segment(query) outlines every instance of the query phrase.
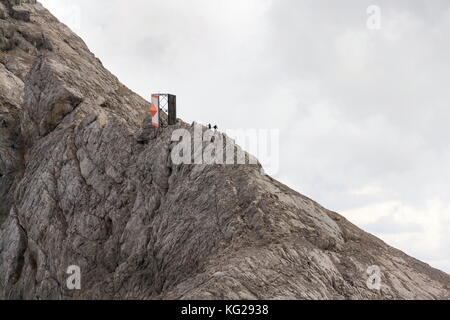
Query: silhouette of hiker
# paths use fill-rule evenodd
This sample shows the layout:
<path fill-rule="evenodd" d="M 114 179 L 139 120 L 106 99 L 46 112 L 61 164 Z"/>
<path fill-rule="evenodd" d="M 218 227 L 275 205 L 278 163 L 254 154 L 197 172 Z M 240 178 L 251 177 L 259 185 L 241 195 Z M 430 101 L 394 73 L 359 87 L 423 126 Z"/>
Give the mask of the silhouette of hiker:
<path fill-rule="evenodd" d="M 208 129 L 211 130 L 212 129 L 212 125 L 210 124 L 208 124 Z"/>
<path fill-rule="evenodd" d="M 215 130 L 218 130 L 218 126 L 216 124 L 214 127 Z"/>

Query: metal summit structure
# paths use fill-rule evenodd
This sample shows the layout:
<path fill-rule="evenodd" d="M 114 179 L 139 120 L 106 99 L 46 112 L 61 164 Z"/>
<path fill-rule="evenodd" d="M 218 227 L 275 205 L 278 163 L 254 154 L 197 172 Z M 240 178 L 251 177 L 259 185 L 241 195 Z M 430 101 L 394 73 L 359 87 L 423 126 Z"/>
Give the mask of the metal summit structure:
<path fill-rule="evenodd" d="M 156 127 L 160 127 L 161 122 L 160 119 L 161 110 L 168 114 L 168 125 L 175 125 L 177 122 L 177 107 L 176 96 L 171 94 L 163 93 L 156 94 L 152 94 L 152 100 L 150 108 L 150 113 L 152 117 L 152 126 Z"/>

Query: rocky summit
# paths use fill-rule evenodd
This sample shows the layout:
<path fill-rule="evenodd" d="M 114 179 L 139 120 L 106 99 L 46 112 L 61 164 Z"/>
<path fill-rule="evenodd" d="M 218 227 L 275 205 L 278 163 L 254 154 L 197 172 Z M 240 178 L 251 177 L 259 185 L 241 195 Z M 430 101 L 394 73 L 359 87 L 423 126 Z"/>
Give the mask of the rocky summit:
<path fill-rule="evenodd" d="M 450 276 L 406 255 L 356 227 L 345 219 L 262 173 L 260 165 L 176 165 L 171 161 L 172 131 L 182 128 L 192 132 L 195 128 L 179 119 L 178 124 L 157 129 L 149 127 L 149 103 L 119 82 L 89 50 L 82 40 L 35 1 L 0 0 L 0 299 L 450 299 Z M 74 290 L 67 283 L 69 266 L 78 266 L 81 271 L 81 288 Z"/>

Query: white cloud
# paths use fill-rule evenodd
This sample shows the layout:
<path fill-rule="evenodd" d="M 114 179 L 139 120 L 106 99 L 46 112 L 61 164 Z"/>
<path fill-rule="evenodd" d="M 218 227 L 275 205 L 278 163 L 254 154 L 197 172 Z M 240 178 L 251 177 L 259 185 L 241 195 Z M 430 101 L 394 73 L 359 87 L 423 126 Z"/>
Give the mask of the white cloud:
<path fill-rule="evenodd" d="M 438 199 L 426 201 L 425 206 L 413 207 L 399 201 L 393 201 L 378 203 L 359 208 L 349 210 L 342 212 L 344 216 L 353 222 L 387 242 L 392 246 L 399 248 L 403 248 L 407 253 L 432 264 L 436 267 L 448 268 L 448 246 L 450 242 L 450 205 Z"/>
<path fill-rule="evenodd" d="M 373 196 L 378 195 L 383 192 L 381 188 L 377 186 L 369 185 L 367 185 L 360 188 L 351 190 L 350 189 L 350 194 L 356 196 Z"/>

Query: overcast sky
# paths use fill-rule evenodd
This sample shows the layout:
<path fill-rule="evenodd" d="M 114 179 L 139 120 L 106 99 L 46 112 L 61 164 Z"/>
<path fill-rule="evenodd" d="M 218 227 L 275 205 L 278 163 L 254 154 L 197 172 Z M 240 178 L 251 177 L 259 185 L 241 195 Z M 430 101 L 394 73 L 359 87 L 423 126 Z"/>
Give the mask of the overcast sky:
<path fill-rule="evenodd" d="M 147 99 L 152 92 L 170 92 L 178 95 L 179 116 L 189 122 L 216 123 L 222 128 L 280 128 L 281 143 L 280 148 L 281 168 L 276 178 L 332 210 L 339 212 L 365 230 L 376 235 L 395 247 L 438 268 L 450 272 L 450 128 L 450 2 L 446 0 L 365 1 L 361 0 L 330 1 L 320 0 L 120 0 L 40 0 L 43 4 L 84 39 L 90 48 L 123 83 Z M 369 30 L 367 9 L 372 4 L 381 8 L 381 30 Z"/>

